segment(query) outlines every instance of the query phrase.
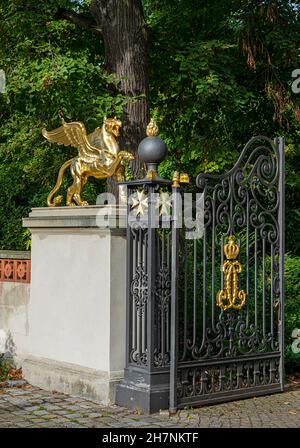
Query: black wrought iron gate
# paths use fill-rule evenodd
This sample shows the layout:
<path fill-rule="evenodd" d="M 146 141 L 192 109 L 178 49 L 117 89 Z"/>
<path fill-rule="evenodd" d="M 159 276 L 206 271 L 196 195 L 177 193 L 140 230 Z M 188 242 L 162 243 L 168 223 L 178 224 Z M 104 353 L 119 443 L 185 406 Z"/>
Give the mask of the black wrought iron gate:
<path fill-rule="evenodd" d="M 225 175 L 200 174 L 196 182 L 199 192 L 204 194 L 204 229 L 198 229 L 194 239 L 190 232 L 187 239 L 187 228 L 177 228 L 175 219 L 172 226 L 171 345 L 170 410 L 190 405 L 197 405 L 274 392 L 282 390 L 284 382 L 283 352 L 284 348 L 283 336 L 284 290 L 283 280 L 284 260 L 284 140 L 279 137 L 273 141 L 264 137 L 257 137 L 250 140 L 242 152 L 235 166 Z"/>

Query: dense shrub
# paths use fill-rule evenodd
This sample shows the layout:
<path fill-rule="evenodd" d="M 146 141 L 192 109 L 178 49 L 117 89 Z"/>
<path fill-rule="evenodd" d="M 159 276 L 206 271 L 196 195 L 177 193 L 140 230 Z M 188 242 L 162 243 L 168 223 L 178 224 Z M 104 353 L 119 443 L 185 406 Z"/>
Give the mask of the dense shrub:
<path fill-rule="evenodd" d="M 285 258 L 285 337 L 286 359 L 287 368 L 293 368 L 297 367 L 300 372 L 300 353 L 298 354 L 293 353 L 291 346 L 293 340 L 291 337 L 292 331 L 296 328 L 300 328 L 300 257 L 294 257 L 288 254 Z"/>

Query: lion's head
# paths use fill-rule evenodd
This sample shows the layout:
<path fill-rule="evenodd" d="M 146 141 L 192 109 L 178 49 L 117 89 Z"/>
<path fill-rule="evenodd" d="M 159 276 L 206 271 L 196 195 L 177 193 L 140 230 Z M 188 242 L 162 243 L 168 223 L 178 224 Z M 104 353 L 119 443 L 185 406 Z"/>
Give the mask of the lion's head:
<path fill-rule="evenodd" d="M 115 117 L 113 118 L 107 118 L 105 117 L 104 121 L 105 129 L 108 133 L 112 134 L 116 137 L 118 137 L 120 128 L 122 126 L 122 122 Z"/>

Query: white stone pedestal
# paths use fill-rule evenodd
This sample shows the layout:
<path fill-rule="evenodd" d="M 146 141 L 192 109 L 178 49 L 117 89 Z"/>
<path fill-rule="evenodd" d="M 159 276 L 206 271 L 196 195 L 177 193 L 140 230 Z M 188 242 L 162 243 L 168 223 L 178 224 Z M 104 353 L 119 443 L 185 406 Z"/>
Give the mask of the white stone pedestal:
<path fill-rule="evenodd" d="M 125 207 L 101 206 L 80 207 L 39 208 L 33 209 L 28 218 L 23 220 L 23 225 L 31 230 L 32 236 L 31 263 L 31 290 L 29 310 L 29 354 L 23 361 L 23 376 L 32 384 L 48 390 L 54 390 L 95 400 L 105 404 L 114 403 L 114 392 L 116 383 L 122 378 L 125 361 L 125 298 L 126 270 Z M 104 211 L 108 219 L 98 227 L 99 221 L 96 216 Z M 114 217 L 115 213 L 123 228 L 114 228 Z"/>

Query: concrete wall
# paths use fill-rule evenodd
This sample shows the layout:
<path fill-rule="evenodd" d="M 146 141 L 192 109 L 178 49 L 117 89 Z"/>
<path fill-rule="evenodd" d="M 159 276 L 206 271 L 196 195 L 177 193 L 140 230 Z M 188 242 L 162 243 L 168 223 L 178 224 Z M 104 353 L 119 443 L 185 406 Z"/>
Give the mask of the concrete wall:
<path fill-rule="evenodd" d="M 126 207 L 107 206 L 40 208 L 32 210 L 28 218 L 23 221 L 24 226 L 30 229 L 32 235 L 30 284 L 24 282 L 29 280 L 29 271 L 28 262 L 16 261 L 29 256 L 18 252 L 0 253 L 0 350 L 10 351 L 18 365 L 22 368 L 23 376 L 30 384 L 49 390 L 54 390 L 99 401 L 104 404 L 113 403 L 115 399 L 115 386 L 124 375 L 125 355 L 126 287 Z"/>
<path fill-rule="evenodd" d="M 29 333 L 29 321 L 28 317 L 30 296 L 30 283 L 6 281 L 0 281 L 0 353 L 5 353 L 13 355 L 17 363 L 28 354 Z M 19 260 L 30 259 L 30 252 L 4 251 L 0 251 L 0 260 Z"/>
<path fill-rule="evenodd" d="M 125 364 L 126 268 L 126 234 L 124 226 L 115 227 L 116 217 L 119 224 L 126 219 L 126 207 L 98 206 L 66 207 L 32 209 L 28 218 L 23 220 L 23 225 L 30 229 L 32 236 L 31 261 L 31 279 L 30 302 L 28 311 L 29 327 L 28 347 L 30 351 L 21 364 L 24 378 L 31 384 L 49 390 L 54 390 L 99 401 L 104 404 L 114 403 L 115 385 L 123 377 Z M 103 216 L 108 218 L 102 221 Z"/>
<path fill-rule="evenodd" d="M 112 236 L 110 230 L 106 230 L 76 229 L 34 229 L 32 236 L 32 275 L 31 300 L 29 313 L 30 325 L 30 353 L 35 356 L 73 364 L 103 371 L 123 371 L 125 361 L 122 341 L 125 336 L 125 262 L 124 258 L 125 248 L 125 238 L 121 236 Z"/>

